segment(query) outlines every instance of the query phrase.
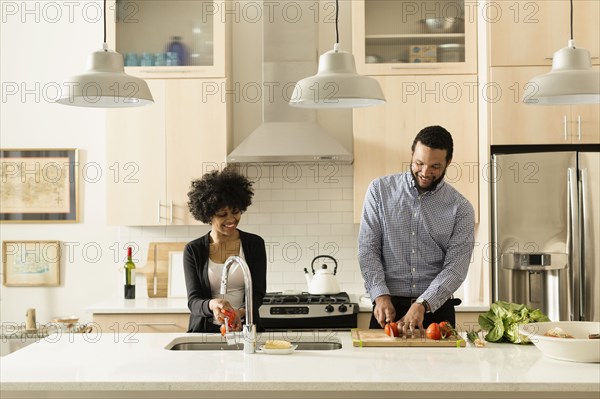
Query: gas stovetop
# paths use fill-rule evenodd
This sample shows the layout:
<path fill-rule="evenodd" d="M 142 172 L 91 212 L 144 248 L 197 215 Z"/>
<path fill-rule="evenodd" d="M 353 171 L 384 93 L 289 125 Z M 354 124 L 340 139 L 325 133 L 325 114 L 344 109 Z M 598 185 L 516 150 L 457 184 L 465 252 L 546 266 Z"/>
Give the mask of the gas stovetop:
<path fill-rule="evenodd" d="M 267 293 L 263 300 L 263 305 L 270 304 L 268 305 L 281 304 L 317 304 L 315 305 L 324 304 L 335 304 L 350 303 L 350 299 L 348 294 L 343 292 L 338 294 L 320 295 L 310 294 L 306 292 L 296 293 L 289 293 L 275 292 L 273 293 Z"/>
<path fill-rule="evenodd" d="M 265 295 L 262 305 L 259 310 L 262 323 L 266 330 L 307 329 L 328 329 L 345 330 L 357 327 L 358 304 L 350 302 L 349 294 L 345 293 L 330 295 L 316 295 L 305 292 L 297 293 L 272 292 Z"/>

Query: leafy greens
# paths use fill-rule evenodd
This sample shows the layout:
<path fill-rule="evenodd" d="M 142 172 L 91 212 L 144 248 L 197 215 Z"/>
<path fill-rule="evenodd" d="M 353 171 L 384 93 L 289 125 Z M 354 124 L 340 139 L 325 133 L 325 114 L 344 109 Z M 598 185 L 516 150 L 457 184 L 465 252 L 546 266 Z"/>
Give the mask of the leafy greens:
<path fill-rule="evenodd" d="M 538 309 L 534 310 L 523 304 L 518 304 L 502 301 L 495 301 L 491 306 L 489 311 L 479 315 L 478 321 L 481 328 L 486 331 L 485 340 L 492 342 L 507 342 L 523 344 L 531 343 L 526 336 L 519 334 L 518 329 L 519 325 L 528 323 L 549 321 L 551 320 Z"/>

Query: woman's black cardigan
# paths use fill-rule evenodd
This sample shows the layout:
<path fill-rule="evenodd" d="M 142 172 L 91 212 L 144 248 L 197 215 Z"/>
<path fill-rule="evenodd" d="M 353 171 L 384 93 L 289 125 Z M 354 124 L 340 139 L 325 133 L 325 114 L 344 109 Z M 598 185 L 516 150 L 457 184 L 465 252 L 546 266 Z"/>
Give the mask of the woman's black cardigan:
<path fill-rule="evenodd" d="M 219 326 L 213 324 L 213 314 L 209 307 L 209 302 L 212 296 L 208 275 L 209 242 L 209 233 L 185 245 L 184 253 L 184 270 L 188 300 L 188 307 L 191 313 L 189 321 L 188 332 L 219 332 Z M 262 303 L 266 292 L 266 252 L 264 240 L 260 236 L 238 230 L 245 260 L 249 267 L 253 285 L 253 319 L 258 331 L 263 331 L 258 310 Z"/>

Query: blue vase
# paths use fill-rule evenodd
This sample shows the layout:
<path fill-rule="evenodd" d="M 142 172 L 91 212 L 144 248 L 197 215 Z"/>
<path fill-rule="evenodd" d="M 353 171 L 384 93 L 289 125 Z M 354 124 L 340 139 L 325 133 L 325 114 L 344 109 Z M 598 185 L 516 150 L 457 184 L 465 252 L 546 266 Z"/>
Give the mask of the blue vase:
<path fill-rule="evenodd" d="M 177 65 L 187 65 L 187 53 L 186 49 L 184 45 L 181 41 L 181 36 L 173 36 L 167 48 L 167 52 L 171 52 L 177 54 Z"/>

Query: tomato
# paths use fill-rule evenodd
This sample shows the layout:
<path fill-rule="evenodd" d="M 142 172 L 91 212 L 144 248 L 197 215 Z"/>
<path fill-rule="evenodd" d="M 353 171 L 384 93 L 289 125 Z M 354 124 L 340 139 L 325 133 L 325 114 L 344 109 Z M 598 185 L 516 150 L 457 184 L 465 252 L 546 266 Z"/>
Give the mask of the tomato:
<path fill-rule="evenodd" d="M 399 336 L 399 332 L 397 323 L 395 322 L 391 322 L 386 324 L 384 330 L 386 334 L 387 335 L 393 337 L 397 337 Z"/>
<path fill-rule="evenodd" d="M 226 327 L 225 325 L 221 325 L 220 328 L 221 335 L 224 336 L 226 335 Z"/>
<path fill-rule="evenodd" d="M 434 322 L 429 325 L 426 331 L 426 337 L 429 339 L 435 340 L 439 340 L 441 337 L 440 326 L 436 323 Z"/>
<path fill-rule="evenodd" d="M 455 331 L 453 327 L 450 322 L 444 321 L 440 323 L 439 322 L 439 326 L 441 337 L 442 339 L 450 337 L 454 335 Z"/>

